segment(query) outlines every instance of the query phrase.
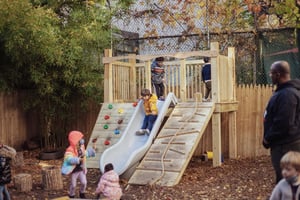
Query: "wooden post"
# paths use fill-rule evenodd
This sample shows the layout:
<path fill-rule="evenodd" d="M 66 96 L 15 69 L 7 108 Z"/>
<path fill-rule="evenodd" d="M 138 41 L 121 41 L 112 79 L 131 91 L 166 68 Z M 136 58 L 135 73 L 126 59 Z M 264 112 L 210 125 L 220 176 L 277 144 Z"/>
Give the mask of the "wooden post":
<path fill-rule="evenodd" d="M 212 140 L 213 150 L 213 166 L 219 166 L 222 164 L 221 143 L 221 113 L 214 113 L 212 119 L 212 136 L 213 142 Z M 215 58 L 211 58 L 211 69 L 212 89 L 212 101 L 216 103 L 220 103 L 220 98 L 219 71 L 219 67 L 220 68 L 218 59 L 219 55 Z M 219 51 L 219 45 L 217 42 L 213 42 L 212 44 L 211 42 L 211 50 Z"/>
<path fill-rule="evenodd" d="M 180 99 L 183 101 L 181 102 L 185 102 L 187 98 L 186 87 L 186 72 L 185 59 L 181 59 L 180 62 Z"/>
<path fill-rule="evenodd" d="M 231 90 L 229 91 L 230 99 L 231 101 L 236 102 L 236 89 L 235 84 L 236 80 L 235 71 L 235 51 L 233 47 L 229 47 L 228 50 L 228 64 L 229 78 L 229 82 L 227 85 Z M 236 111 L 232 111 L 234 112 L 229 112 L 229 123 L 228 121 L 229 129 L 229 158 L 237 158 L 237 142 L 236 123 Z"/>
<path fill-rule="evenodd" d="M 62 178 L 61 171 L 59 167 L 52 166 L 42 167 L 42 180 L 43 188 L 46 190 L 58 190 L 63 189 L 63 183 Z"/>
<path fill-rule="evenodd" d="M 22 192 L 26 192 L 31 191 L 32 187 L 32 178 L 31 174 L 21 173 L 16 175 L 15 175 L 13 179 L 13 181 L 14 185 L 17 190 L 17 191 Z"/>
<path fill-rule="evenodd" d="M 146 83 L 145 87 L 151 91 L 151 93 L 154 93 L 151 88 L 152 88 L 151 85 L 152 87 L 151 80 L 151 64 L 150 60 L 149 60 L 145 62 L 145 75 Z M 140 94 L 140 91 L 139 92 Z"/>
<path fill-rule="evenodd" d="M 130 100 L 135 101 L 137 99 L 136 92 L 137 91 L 136 86 L 136 54 L 131 54 L 128 56 L 132 56 L 134 57 L 129 59 L 130 67 L 129 79 L 130 81 Z"/>
<path fill-rule="evenodd" d="M 111 61 L 110 63 L 106 63 L 104 67 L 104 103 L 109 103 L 113 102 L 113 89 L 112 70 L 112 66 Z M 104 51 L 105 57 L 112 57 L 112 50 L 110 49 L 105 49 L 105 53 Z"/>

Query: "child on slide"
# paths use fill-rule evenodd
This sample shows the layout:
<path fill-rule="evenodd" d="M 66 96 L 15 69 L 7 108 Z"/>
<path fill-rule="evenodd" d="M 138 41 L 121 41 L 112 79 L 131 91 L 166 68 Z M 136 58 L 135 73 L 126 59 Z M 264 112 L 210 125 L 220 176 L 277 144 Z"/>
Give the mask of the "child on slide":
<path fill-rule="evenodd" d="M 136 135 L 145 135 L 145 134 L 149 135 L 157 118 L 158 114 L 157 101 L 157 97 L 156 95 L 151 93 L 149 89 L 142 89 L 141 94 L 141 98 L 143 99 L 143 103 L 145 114 L 145 115 L 141 129 L 136 132 Z"/>

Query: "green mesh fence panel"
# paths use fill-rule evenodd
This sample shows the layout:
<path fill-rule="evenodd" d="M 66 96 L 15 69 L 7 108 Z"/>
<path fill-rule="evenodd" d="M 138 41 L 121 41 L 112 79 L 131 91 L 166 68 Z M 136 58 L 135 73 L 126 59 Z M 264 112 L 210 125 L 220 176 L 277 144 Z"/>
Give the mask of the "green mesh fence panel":
<path fill-rule="evenodd" d="M 266 32 L 262 34 L 260 38 L 262 46 L 262 52 L 261 56 L 262 60 L 262 75 L 263 73 L 262 79 L 262 83 L 271 83 L 271 80 L 268 74 L 271 64 L 276 61 L 284 60 L 290 63 L 291 69 L 291 78 L 300 78 L 299 54 L 296 42 L 296 33 L 293 28 L 274 32 Z M 265 80 L 263 80 L 263 77 L 265 77 Z"/>

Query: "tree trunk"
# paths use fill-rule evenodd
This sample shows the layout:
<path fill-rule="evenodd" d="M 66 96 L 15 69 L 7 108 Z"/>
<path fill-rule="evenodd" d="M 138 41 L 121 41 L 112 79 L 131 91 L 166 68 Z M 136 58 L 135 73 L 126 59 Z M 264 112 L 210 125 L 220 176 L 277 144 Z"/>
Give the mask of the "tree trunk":
<path fill-rule="evenodd" d="M 19 167 L 25 166 L 24 165 L 24 159 L 23 152 L 17 152 L 15 158 L 13 159 L 12 166 Z"/>
<path fill-rule="evenodd" d="M 42 170 L 42 180 L 43 188 L 46 190 L 58 190 L 63 189 L 63 184 L 62 177 L 61 173 L 60 168 L 53 166 L 47 166 L 49 167 L 44 167 Z"/>
<path fill-rule="evenodd" d="M 15 176 L 13 180 L 15 188 L 20 192 L 24 192 L 31 191 L 32 187 L 32 178 L 31 174 L 20 173 Z"/>

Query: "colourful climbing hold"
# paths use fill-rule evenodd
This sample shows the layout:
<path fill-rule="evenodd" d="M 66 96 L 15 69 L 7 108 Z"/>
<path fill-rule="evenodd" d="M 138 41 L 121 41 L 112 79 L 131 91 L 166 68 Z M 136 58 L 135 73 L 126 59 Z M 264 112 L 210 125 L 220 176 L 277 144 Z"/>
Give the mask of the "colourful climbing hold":
<path fill-rule="evenodd" d="M 136 107 L 138 103 L 139 102 L 134 102 L 133 105 L 133 107 Z"/>
<path fill-rule="evenodd" d="M 119 108 L 118 111 L 119 114 L 121 114 L 125 111 L 121 108 Z"/>
<path fill-rule="evenodd" d="M 106 120 L 107 120 L 111 117 L 109 115 L 105 115 L 104 118 Z"/>
<path fill-rule="evenodd" d="M 119 133 L 120 135 L 120 130 L 119 129 L 115 129 L 114 132 L 114 134 L 118 135 Z"/>
<path fill-rule="evenodd" d="M 110 143 L 110 141 L 109 140 L 105 140 L 104 143 L 104 145 L 109 145 Z"/>
<path fill-rule="evenodd" d="M 113 107 L 112 103 L 111 105 L 110 103 L 108 106 L 109 109 L 112 109 Z"/>
<path fill-rule="evenodd" d="M 108 129 L 109 127 L 106 123 L 103 127 L 104 129 Z"/>
<path fill-rule="evenodd" d="M 123 122 L 123 119 L 119 119 L 117 123 L 120 124 Z"/>

